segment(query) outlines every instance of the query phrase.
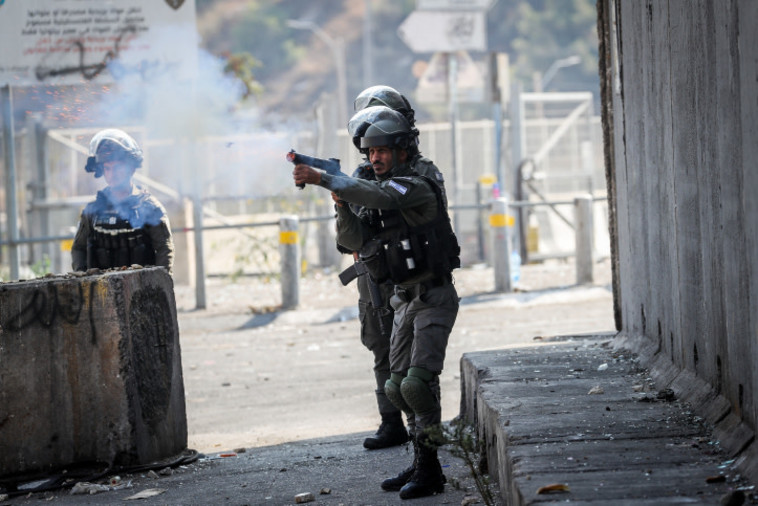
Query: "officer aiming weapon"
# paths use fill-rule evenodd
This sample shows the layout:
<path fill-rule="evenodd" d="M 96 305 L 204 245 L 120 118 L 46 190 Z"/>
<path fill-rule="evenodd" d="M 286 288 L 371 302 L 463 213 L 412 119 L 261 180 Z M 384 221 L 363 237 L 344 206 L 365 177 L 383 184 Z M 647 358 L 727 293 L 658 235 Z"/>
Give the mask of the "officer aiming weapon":
<path fill-rule="evenodd" d="M 349 267 L 339 274 L 339 279 L 345 287 L 353 280 L 360 276 L 367 276 L 369 292 L 372 305 L 376 311 L 380 331 L 382 335 L 388 336 L 389 334 L 384 324 L 384 317 L 389 314 L 389 309 L 383 305 L 380 289 L 378 285 L 371 276 L 365 264 L 361 260 L 356 260 L 353 265 Z"/>
<path fill-rule="evenodd" d="M 323 159 L 298 153 L 292 148 L 286 155 L 286 159 L 294 165 L 303 164 L 322 170 L 329 174 L 336 176 L 342 176 L 347 177 L 347 175 L 341 172 L 340 161 L 335 158 Z M 305 185 L 303 184 L 296 185 L 301 189 L 303 189 Z"/>

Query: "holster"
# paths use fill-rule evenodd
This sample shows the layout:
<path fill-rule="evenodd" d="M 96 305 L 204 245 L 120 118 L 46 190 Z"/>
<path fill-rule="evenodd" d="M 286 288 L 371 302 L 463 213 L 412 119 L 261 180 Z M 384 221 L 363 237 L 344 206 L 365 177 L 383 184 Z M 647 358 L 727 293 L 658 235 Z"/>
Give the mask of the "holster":
<path fill-rule="evenodd" d="M 376 283 L 381 283 L 390 278 L 390 271 L 388 267 L 384 242 L 379 239 L 374 239 L 365 243 L 359 251 L 360 264 L 362 264 Z"/>

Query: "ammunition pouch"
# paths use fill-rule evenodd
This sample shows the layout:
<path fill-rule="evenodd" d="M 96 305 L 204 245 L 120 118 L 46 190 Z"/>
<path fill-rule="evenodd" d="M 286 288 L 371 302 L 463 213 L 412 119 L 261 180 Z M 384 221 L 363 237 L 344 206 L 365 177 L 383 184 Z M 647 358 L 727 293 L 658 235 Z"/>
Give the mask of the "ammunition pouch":
<path fill-rule="evenodd" d="M 391 242 L 386 245 L 386 258 L 390 273 L 390 278 L 397 283 L 401 283 L 426 269 L 426 260 L 424 256 L 420 254 L 422 250 L 419 246 L 415 236 L 410 237 Z"/>
<path fill-rule="evenodd" d="M 127 266 L 134 264 L 145 265 L 155 265 L 155 253 L 147 235 L 141 230 L 132 230 L 127 232 L 111 234 L 95 231 L 88 245 L 87 262 L 88 267 L 95 267 L 104 269 Z"/>

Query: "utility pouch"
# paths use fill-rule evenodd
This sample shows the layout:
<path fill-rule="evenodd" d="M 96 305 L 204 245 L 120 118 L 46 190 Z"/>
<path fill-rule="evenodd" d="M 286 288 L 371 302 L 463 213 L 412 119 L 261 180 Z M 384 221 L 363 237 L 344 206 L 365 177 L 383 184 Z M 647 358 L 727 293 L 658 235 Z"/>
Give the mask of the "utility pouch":
<path fill-rule="evenodd" d="M 425 269 L 425 264 L 423 256 L 418 256 L 419 249 L 419 245 L 414 243 L 413 239 L 407 238 L 399 241 L 390 243 L 386 249 L 386 255 L 391 279 L 397 283 L 401 283 Z"/>
<path fill-rule="evenodd" d="M 380 283 L 390 279 L 390 272 L 388 268 L 384 244 L 382 240 L 378 239 L 372 239 L 364 244 L 359 251 L 359 259 L 364 264 L 372 278 L 375 282 Z"/>

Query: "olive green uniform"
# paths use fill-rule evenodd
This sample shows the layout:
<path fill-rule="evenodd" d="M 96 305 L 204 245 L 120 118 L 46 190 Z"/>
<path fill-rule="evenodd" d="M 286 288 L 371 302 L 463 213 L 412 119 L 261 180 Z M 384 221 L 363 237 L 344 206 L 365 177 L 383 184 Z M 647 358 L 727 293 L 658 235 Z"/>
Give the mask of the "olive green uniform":
<path fill-rule="evenodd" d="M 428 384 L 434 398 L 423 410 L 415 410 L 406 405 L 397 406 L 413 413 L 416 427 L 422 429 L 436 425 L 440 422 L 441 412 L 438 375 L 442 371 L 448 339 L 457 315 L 459 300 L 450 276 L 440 277 L 427 269 L 396 285 L 390 302 L 395 312 L 390 347 L 390 369 L 394 376 L 405 377 L 410 368 L 419 368 L 431 373 Z M 399 210 L 408 227 L 424 225 L 434 220 L 438 212 L 437 194 L 430 186 L 431 182 L 417 174 L 409 163 L 392 168 L 390 178 L 378 181 L 370 181 L 322 174 L 321 185 L 337 194 L 340 199 L 371 209 Z M 346 207 L 338 208 L 338 219 L 340 223 L 339 244 L 351 250 L 359 250 L 370 237 L 371 232 L 364 222 Z"/>
<path fill-rule="evenodd" d="M 386 382 L 390 379 L 390 333 L 393 323 L 393 309 L 390 302 L 390 298 L 394 293 L 394 287 L 390 282 L 378 283 L 383 310 L 377 311 L 373 306 L 369 287 L 370 279 L 367 275 L 357 277 L 357 286 L 359 294 L 359 318 L 361 330 L 361 343 L 374 354 L 374 373 L 377 385 L 376 392 L 378 406 L 380 414 L 387 414 L 395 412 L 399 409 L 387 398 L 384 390 Z M 412 161 L 411 166 L 414 173 L 426 176 L 434 180 L 441 187 L 444 196 L 444 179 L 441 172 L 431 160 L 420 155 L 416 155 Z M 343 234 L 343 225 L 347 224 L 338 214 L 337 225 L 337 240 L 339 244 Z M 355 172 L 352 176 L 361 178 L 360 174 L 367 170 L 372 170 L 367 162 L 368 168 L 362 165 Z M 383 318 L 383 325 L 387 335 L 382 334 L 379 322 L 379 317 Z M 352 206 L 353 212 L 359 215 L 361 206 Z M 373 180 L 365 177 L 361 179 Z M 349 233 L 346 229 L 344 233 Z"/>

